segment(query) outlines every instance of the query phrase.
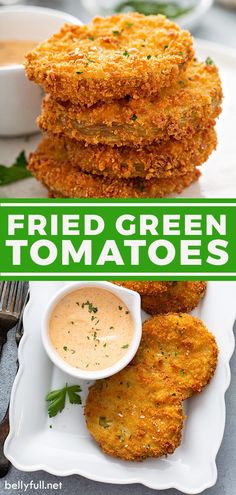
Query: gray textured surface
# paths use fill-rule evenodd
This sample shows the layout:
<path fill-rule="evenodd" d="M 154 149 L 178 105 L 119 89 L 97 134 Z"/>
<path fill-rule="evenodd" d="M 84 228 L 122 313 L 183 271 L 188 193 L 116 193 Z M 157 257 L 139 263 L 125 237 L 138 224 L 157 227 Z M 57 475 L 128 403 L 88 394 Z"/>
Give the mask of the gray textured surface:
<path fill-rule="evenodd" d="M 62 482 L 62 490 L 41 490 L 46 495 L 58 493 L 65 495 L 151 495 L 154 491 L 139 485 L 122 486 L 98 483 L 90 481 L 78 476 L 72 476 L 65 478 L 59 478 L 43 472 L 29 473 L 24 473 L 12 468 L 6 479 L 0 480 L 0 495 L 6 494 L 10 495 L 28 493 L 35 495 L 41 493 L 36 487 L 28 491 L 5 488 L 5 482 L 16 483 L 20 480 L 27 484 L 32 480 L 36 483 L 41 480 L 48 482 Z M 236 355 L 234 354 L 231 361 L 232 378 L 231 385 L 226 395 L 227 417 L 225 433 L 222 445 L 217 458 L 218 472 L 218 480 L 216 485 L 203 493 L 210 495 L 235 495 L 236 491 L 236 425 L 235 421 L 236 401 L 236 393 L 235 389 L 236 379 Z M 205 17 L 201 25 L 194 34 L 198 37 L 236 48 L 236 11 L 222 9 L 215 6 Z M 1 363 L 0 368 L 0 416 L 4 415 L 4 407 L 7 403 L 15 370 L 16 352 L 14 338 L 14 332 L 10 332 Z M 78 0 L 51 0 L 32 1 L 22 3 L 54 7 L 71 13 L 78 16 L 84 21 L 89 20 L 89 15 L 82 9 Z M 159 491 L 158 495 L 176 495 L 180 493 L 175 490 Z"/>

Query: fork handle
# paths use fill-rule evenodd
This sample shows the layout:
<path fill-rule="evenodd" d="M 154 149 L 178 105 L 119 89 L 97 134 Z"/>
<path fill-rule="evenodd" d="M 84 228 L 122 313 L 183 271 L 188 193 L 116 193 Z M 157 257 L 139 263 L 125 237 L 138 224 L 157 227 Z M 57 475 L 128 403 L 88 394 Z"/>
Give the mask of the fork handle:
<path fill-rule="evenodd" d="M 0 330 L 0 356 L 1 358 L 2 350 L 4 345 L 7 341 L 7 333 L 3 331 Z"/>
<path fill-rule="evenodd" d="M 5 457 L 3 450 L 4 444 L 9 432 L 9 408 L 8 408 L 2 421 L 0 424 L 0 478 L 3 478 L 8 472 L 11 465 L 10 461 Z"/>

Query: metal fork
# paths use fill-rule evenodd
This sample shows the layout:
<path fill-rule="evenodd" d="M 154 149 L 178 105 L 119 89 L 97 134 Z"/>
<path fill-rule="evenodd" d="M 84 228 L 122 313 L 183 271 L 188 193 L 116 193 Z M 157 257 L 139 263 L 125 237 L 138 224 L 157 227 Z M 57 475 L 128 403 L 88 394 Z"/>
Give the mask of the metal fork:
<path fill-rule="evenodd" d="M 0 358 L 1 356 L 3 346 L 7 340 L 7 334 L 10 329 L 14 327 L 19 319 L 21 313 L 24 300 L 23 298 L 24 286 L 24 282 L 15 281 L 13 282 L 0 282 Z"/>
<path fill-rule="evenodd" d="M 8 472 L 10 468 L 11 464 L 9 460 L 5 456 L 3 450 L 4 444 L 9 432 L 9 403 L 4 417 L 0 425 L 0 478 L 3 478 Z M 28 283 L 23 283 L 23 304 L 21 310 L 20 317 L 16 326 L 15 340 L 18 349 L 18 347 L 21 339 L 23 335 L 23 316 L 24 310 L 29 298 L 29 287 Z M 17 371 L 18 369 L 18 360 L 17 362 Z"/>

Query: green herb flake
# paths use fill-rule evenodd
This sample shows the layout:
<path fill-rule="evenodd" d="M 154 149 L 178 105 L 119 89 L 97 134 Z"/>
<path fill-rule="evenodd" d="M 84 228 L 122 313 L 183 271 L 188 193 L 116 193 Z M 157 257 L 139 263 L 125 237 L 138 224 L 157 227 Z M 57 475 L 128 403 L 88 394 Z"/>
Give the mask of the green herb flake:
<path fill-rule="evenodd" d="M 129 346 L 129 344 L 126 344 L 121 347 L 123 349 L 127 349 Z"/>
<path fill-rule="evenodd" d="M 184 376 L 185 374 L 185 372 L 182 368 L 179 372 L 180 376 Z"/>
<path fill-rule="evenodd" d="M 127 57 L 131 56 L 130 55 L 126 49 L 123 53 L 123 56 Z"/>
<path fill-rule="evenodd" d="M 81 75 L 79 74 L 83 74 L 83 71 L 76 71 L 76 74 Z"/>
<path fill-rule="evenodd" d="M 164 45 L 163 49 L 165 50 L 168 49 L 169 45 Z"/>
<path fill-rule="evenodd" d="M 133 114 L 131 118 L 131 119 L 134 123 L 137 119 L 137 115 L 135 114 Z"/>
<path fill-rule="evenodd" d="M 118 308 L 120 311 L 124 308 L 122 306 L 118 306 Z"/>
<path fill-rule="evenodd" d="M 88 306 L 88 311 L 91 313 L 96 313 L 98 310 L 98 308 L 93 306 L 93 304 L 89 301 L 86 302 L 81 304 L 83 305 L 81 305 L 83 310 L 85 306 Z"/>
<path fill-rule="evenodd" d="M 70 404 L 80 404 L 82 403 L 80 395 L 81 389 L 79 385 L 73 385 L 69 387 L 67 383 L 64 388 L 52 391 L 48 393 L 45 399 L 48 403 L 48 414 L 50 418 L 55 416 L 65 408 L 66 397 L 68 397 Z"/>
<path fill-rule="evenodd" d="M 114 35 L 115 36 L 119 36 L 120 34 L 121 33 L 117 30 L 113 30 L 115 31 L 112 31 Z"/>
<path fill-rule="evenodd" d="M 208 56 L 205 61 L 205 64 L 209 66 L 215 66 L 215 64 L 211 57 Z"/>
<path fill-rule="evenodd" d="M 2 164 L 0 164 L 0 186 L 4 186 L 15 182 L 32 176 L 30 172 L 27 168 L 27 161 L 24 150 L 23 152 L 22 150 L 17 157 L 14 163 L 9 167 L 6 166 Z"/>
<path fill-rule="evenodd" d="M 104 349 L 107 345 L 105 342 L 103 345 Z"/>
<path fill-rule="evenodd" d="M 64 351 L 68 351 L 68 347 L 66 346 L 64 346 L 63 349 Z"/>
<path fill-rule="evenodd" d="M 150 60 L 152 56 L 150 55 L 148 55 L 147 58 L 147 60 Z"/>
<path fill-rule="evenodd" d="M 88 36 L 88 38 L 90 41 L 94 41 L 95 40 L 94 36 Z"/>

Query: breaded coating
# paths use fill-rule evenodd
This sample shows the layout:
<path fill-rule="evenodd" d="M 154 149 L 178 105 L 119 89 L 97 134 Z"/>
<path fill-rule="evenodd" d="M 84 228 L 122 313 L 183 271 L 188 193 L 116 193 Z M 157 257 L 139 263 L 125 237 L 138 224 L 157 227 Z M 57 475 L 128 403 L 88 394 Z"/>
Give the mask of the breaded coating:
<path fill-rule="evenodd" d="M 158 296 L 161 294 L 165 294 L 171 287 L 175 282 L 169 281 L 139 281 L 133 280 L 131 281 L 112 281 L 112 283 L 137 292 L 142 296 L 147 295 Z"/>
<path fill-rule="evenodd" d="M 171 313 L 163 315 L 156 316 L 144 322 L 141 345 L 133 361 L 133 365 L 142 364 L 155 371 L 158 377 L 164 380 L 168 379 L 175 383 L 175 392 L 179 398 L 186 399 L 194 393 L 199 393 L 208 383 L 214 374 L 217 363 L 218 350 L 215 338 L 207 329 L 201 320 L 188 314 L 180 313 Z"/>
<path fill-rule="evenodd" d="M 90 387 L 84 411 L 88 430 L 106 454 L 128 460 L 140 460 L 150 457 L 158 457 L 173 453 L 180 443 L 184 416 L 181 399 L 173 395 L 172 383 L 164 382 L 155 374 L 143 367 L 129 366 L 117 374 L 104 380 L 100 380 Z"/>
<path fill-rule="evenodd" d="M 90 108 L 84 109 L 69 102 L 64 103 L 56 101 L 49 96 L 44 99 L 41 115 L 38 120 L 39 125 L 43 131 L 64 136 L 92 144 L 104 144 L 112 146 L 137 146 L 150 144 L 154 142 L 167 141 L 171 137 L 177 140 L 190 140 L 197 132 L 215 124 L 215 120 L 221 111 L 222 91 L 217 66 L 196 62 L 192 63 L 178 81 L 169 88 L 162 91 L 159 97 L 143 98 L 138 100 L 127 98 L 106 103 L 98 103 Z"/>
<path fill-rule="evenodd" d="M 146 16 L 136 13 L 113 15 L 107 18 L 97 17 L 88 25 L 65 25 L 60 32 L 52 36 L 48 41 L 41 43 L 26 56 L 26 73 L 29 79 L 43 86 L 44 90 L 55 98 L 64 101 L 69 100 L 76 104 L 89 106 L 100 100 L 104 101 L 129 95 L 135 98 L 150 96 L 159 92 L 161 88 L 169 86 L 174 83 L 193 56 L 192 38 L 188 32 L 181 30 L 178 26 L 161 15 L 153 16 Z"/>
<path fill-rule="evenodd" d="M 194 146 L 192 137 L 181 141 L 171 140 L 162 144 L 154 144 L 140 148 L 122 147 L 112 147 L 104 145 L 91 145 L 85 146 L 84 143 L 69 139 L 59 138 L 55 138 L 55 146 L 63 147 L 66 152 L 71 165 L 86 172 L 112 178 L 120 178 L 127 179 L 139 177 L 144 179 L 159 178 L 168 178 L 172 176 L 184 175 L 189 172 L 189 164 L 194 167 L 199 166 L 206 161 L 211 153 L 216 148 L 217 138 L 214 129 L 210 128 L 196 133 L 194 137 Z"/>
<path fill-rule="evenodd" d="M 197 306 L 204 295 L 206 290 L 207 282 L 195 281 L 176 281 L 166 288 L 167 290 L 154 295 L 150 293 L 143 294 L 141 299 L 142 309 L 152 315 L 163 313 L 176 312 L 190 312 Z"/>
<path fill-rule="evenodd" d="M 194 181 L 198 179 L 200 172 L 193 167 L 185 175 L 179 176 L 174 175 L 167 179 L 155 179 L 145 180 L 137 178 L 128 180 L 123 179 L 111 179 L 107 177 L 97 176 L 83 172 L 72 167 L 68 160 L 67 156 L 63 156 L 62 151 L 57 148 L 50 140 L 44 140 L 35 153 L 31 153 L 29 160 L 28 168 L 37 179 L 45 185 L 50 192 L 50 197 L 85 198 L 149 198 L 162 197 L 174 193 L 179 193 Z"/>

